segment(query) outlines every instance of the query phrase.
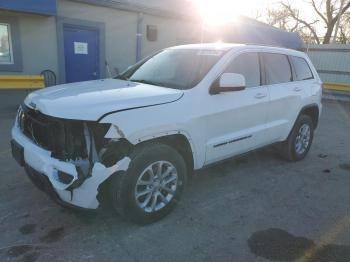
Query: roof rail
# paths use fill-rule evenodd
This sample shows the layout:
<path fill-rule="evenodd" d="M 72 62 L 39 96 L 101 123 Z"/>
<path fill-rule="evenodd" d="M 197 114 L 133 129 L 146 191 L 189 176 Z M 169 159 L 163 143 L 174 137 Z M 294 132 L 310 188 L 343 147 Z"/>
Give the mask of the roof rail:
<path fill-rule="evenodd" d="M 254 45 L 259 46 L 270 47 L 281 48 L 285 49 L 296 50 L 294 49 L 280 45 L 265 44 L 257 43 L 244 43 L 242 44 L 249 45 Z"/>

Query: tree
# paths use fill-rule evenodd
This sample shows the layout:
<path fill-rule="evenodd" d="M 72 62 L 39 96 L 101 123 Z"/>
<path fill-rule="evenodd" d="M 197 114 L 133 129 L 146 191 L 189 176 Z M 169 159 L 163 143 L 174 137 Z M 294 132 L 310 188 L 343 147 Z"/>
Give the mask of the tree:
<path fill-rule="evenodd" d="M 340 36 L 338 36 L 337 41 L 342 44 L 346 44 L 350 43 L 350 14 L 344 14 L 344 16 L 342 19 L 339 30 L 340 32 Z"/>
<path fill-rule="evenodd" d="M 309 19 L 301 16 L 299 9 L 293 6 L 289 2 L 283 1 L 280 2 L 278 8 L 268 10 L 268 15 L 267 22 L 272 25 L 279 27 L 282 29 L 300 33 L 302 37 L 307 37 L 307 40 L 313 42 L 327 44 L 331 43 L 330 42 L 337 22 L 340 17 L 341 24 L 339 29 L 340 33 L 340 40 L 343 42 L 347 42 L 350 35 L 349 29 L 350 25 L 349 13 L 347 13 L 350 8 L 350 0 L 345 0 L 343 7 L 341 8 L 341 0 L 309 0 L 308 2 L 315 14 L 314 19 Z M 323 23 L 325 30 L 323 36 L 320 36 L 319 30 L 316 29 Z"/>

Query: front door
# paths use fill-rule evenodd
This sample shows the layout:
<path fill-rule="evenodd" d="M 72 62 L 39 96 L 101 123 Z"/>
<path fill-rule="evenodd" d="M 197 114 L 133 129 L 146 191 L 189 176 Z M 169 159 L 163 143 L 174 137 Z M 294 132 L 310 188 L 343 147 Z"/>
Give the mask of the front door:
<path fill-rule="evenodd" d="M 71 26 L 64 26 L 64 44 L 65 66 L 65 74 L 67 83 L 90 80 L 99 79 L 100 75 L 99 60 L 99 30 L 88 29 Z"/>
<path fill-rule="evenodd" d="M 206 165 L 238 154 L 246 152 L 266 144 L 267 140 L 266 127 L 267 109 L 269 98 L 267 87 L 261 85 L 261 78 L 259 56 L 257 53 L 244 53 L 233 59 L 225 72 L 242 74 L 246 80 L 246 89 L 241 91 L 224 92 L 210 97 L 210 104 L 213 110 L 212 114 L 207 116 L 205 120 L 208 125 L 206 132 Z"/>

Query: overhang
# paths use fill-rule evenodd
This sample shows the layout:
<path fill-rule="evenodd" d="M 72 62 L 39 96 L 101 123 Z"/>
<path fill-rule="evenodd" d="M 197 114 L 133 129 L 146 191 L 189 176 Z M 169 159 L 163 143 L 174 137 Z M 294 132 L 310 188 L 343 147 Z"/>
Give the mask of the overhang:
<path fill-rule="evenodd" d="M 4 0 L 0 0 L 0 9 L 1 9 L 20 12 L 31 13 L 43 15 L 54 16 L 57 14 L 57 7 L 56 0 Z"/>

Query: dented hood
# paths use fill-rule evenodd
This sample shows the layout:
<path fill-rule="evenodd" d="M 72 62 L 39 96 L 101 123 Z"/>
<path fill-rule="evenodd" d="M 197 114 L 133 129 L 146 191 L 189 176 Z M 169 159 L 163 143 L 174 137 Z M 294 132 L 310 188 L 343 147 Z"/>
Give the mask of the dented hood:
<path fill-rule="evenodd" d="M 29 94 L 25 100 L 25 104 L 29 107 L 36 109 L 44 114 L 60 118 L 71 119 L 96 121 L 102 116 L 107 113 L 120 110 L 149 106 L 160 104 L 173 102 L 181 98 L 183 91 L 174 89 L 167 88 L 121 80 L 113 79 L 105 79 L 91 81 L 60 85 L 43 89 Z"/>

